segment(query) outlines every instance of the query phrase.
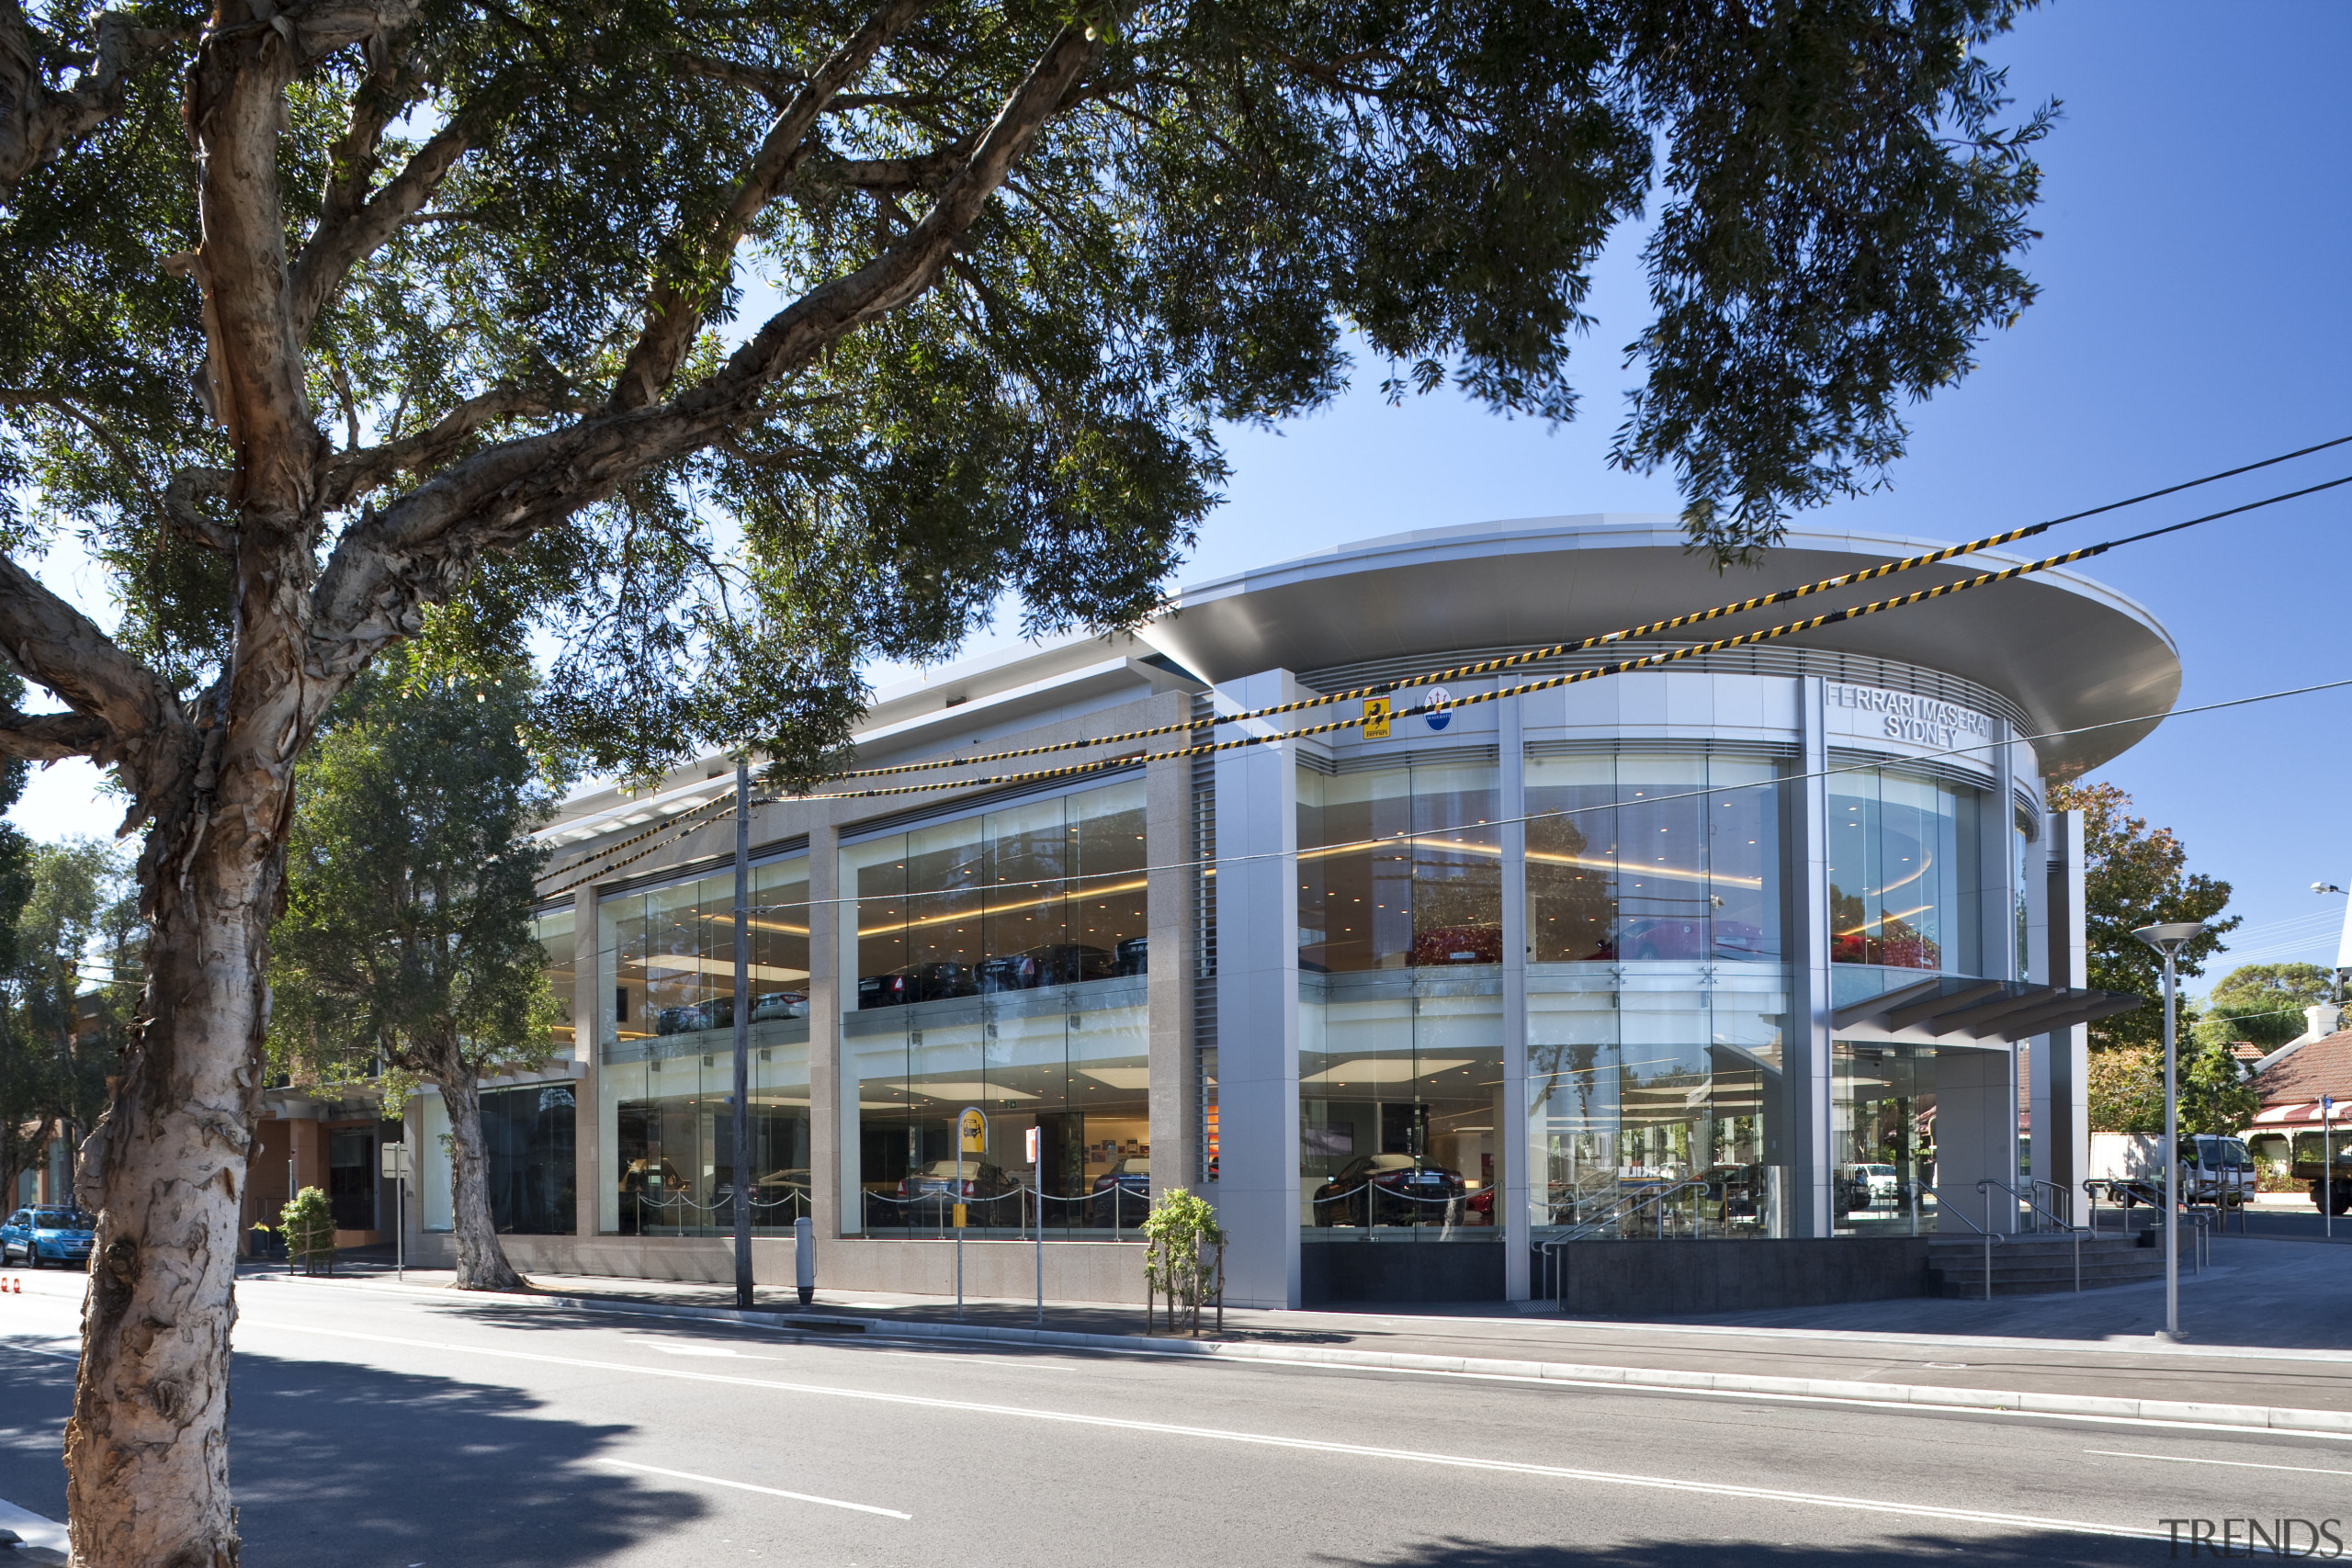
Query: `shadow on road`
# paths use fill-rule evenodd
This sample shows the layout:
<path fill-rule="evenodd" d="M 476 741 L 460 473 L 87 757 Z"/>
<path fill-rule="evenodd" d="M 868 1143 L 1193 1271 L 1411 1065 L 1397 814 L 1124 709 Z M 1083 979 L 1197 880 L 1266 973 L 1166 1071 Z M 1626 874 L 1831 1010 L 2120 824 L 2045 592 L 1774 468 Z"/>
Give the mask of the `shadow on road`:
<path fill-rule="evenodd" d="M 659 1463 L 628 1425 L 582 1423 L 540 1416 L 537 1398 L 516 1390 L 320 1360 L 295 1360 L 240 1350 L 233 1360 L 230 1439 L 245 1568 L 379 1568 L 387 1562 L 536 1568 L 594 1563 L 702 1517 L 703 1499 L 597 1462 L 618 1449 Z M 74 1391 L 72 1363 L 0 1351 L 0 1497 L 56 1519 L 65 1511 L 61 1441 Z"/>
<path fill-rule="evenodd" d="M 2053 1563 L 2083 1568 L 2166 1561 L 2167 1541 L 2091 1537 L 2051 1530 L 1992 1536 L 1917 1533 L 1845 1547 L 1811 1542 L 1710 1539 L 1525 1545 L 1456 1537 L 1429 1540 L 1375 1558 L 1317 1558 L 1313 1561 L 1352 1568 L 1802 1568 L 1818 1564 L 1862 1568 L 1962 1557 L 1976 1568 L 2047 1568 Z"/>

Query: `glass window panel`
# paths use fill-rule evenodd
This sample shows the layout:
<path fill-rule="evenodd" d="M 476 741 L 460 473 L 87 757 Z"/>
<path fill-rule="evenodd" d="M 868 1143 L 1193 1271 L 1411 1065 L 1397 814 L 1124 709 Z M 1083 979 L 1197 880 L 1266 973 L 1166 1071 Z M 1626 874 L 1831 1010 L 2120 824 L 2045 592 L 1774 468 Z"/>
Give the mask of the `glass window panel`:
<path fill-rule="evenodd" d="M 1069 948 L 1069 879 L 1076 871 L 1076 846 L 1068 824 L 1065 800 L 1057 798 L 988 814 L 986 824 L 989 865 L 987 921 L 988 971 L 979 983 L 992 991 L 1033 988 L 1038 986 L 1100 977 L 1108 973 L 1109 954 L 1094 966 L 1083 963 L 1083 954 Z"/>
<path fill-rule="evenodd" d="M 1703 757 L 1623 755 L 1617 759 L 1619 861 L 1619 922 L 1615 949 L 1619 957 L 1641 962 L 1701 959 L 1710 956 L 1710 895 L 1704 857 L 1707 839 L 1706 762 Z"/>
<path fill-rule="evenodd" d="M 1982 955 L 1980 814 L 1982 793 L 1887 769 L 1842 771 L 1829 780 L 1832 961 L 1912 970 L 1978 972 Z"/>
<path fill-rule="evenodd" d="M 1082 876 L 1075 890 L 1071 916 L 1074 939 L 1084 946 L 1111 955 L 1114 975 L 1128 976 L 1148 973 L 1147 857 L 1144 788 L 1139 782 L 1069 796 L 1071 830 L 1077 839 L 1077 863 Z"/>
<path fill-rule="evenodd" d="M 1607 757 L 1530 758 L 1526 761 L 1525 788 L 1528 920 L 1532 959 L 1540 963 L 1599 961 L 1612 957 L 1617 908 L 1617 815 L 1614 807 L 1615 759 Z"/>
<path fill-rule="evenodd" d="M 1713 924 L 1711 951 L 1716 960 L 1776 962 L 1783 955 L 1781 938 L 1780 796 L 1777 764 L 1764 759 L 1711 756 L 1707 761 L 1708 888 Z"/>
<path fill-rule="evenodd" d="M 1411 770 L 1413 833 L 1412 942 L 1408 962 L 1416 966 L 1500 963 L 1500 862 L 1498 769 L 1483 765 L 1414 766 Z"/>
<path fill-rule="evenodd" d="M 1410 774 L 1403 770 L 1327 776 L 1302 770 L 1299 779 L 1300 965 L 1309 971 L 1356 972 L 1404 965 L 1411 937 L 1411 848 L 1400 842 L 1373 844 L 1374 840 L 1397 840 L 1409 831 L 1412 820 Z"/>
<path fill-rule="evenodd" d="M 533 921 L 534 933 L 546 955 L 548 978 L 558 1010 L 558 1021 L 550 1029 L 552 1047 L 557 1057 L 571 1057 L 579 1049 L 573 1017 L 576 1003 L 575 929 L 577 917 L 574 908 L 567 908 L 539 915 Z"/>

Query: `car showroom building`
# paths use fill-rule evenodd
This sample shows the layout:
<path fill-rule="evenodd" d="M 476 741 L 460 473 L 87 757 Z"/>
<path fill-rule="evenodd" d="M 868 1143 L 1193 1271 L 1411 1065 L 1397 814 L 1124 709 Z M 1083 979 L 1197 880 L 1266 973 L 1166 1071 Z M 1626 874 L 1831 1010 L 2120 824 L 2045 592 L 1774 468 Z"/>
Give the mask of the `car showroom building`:
<path fill-rule="evenodd" d="M 1991 553 L 1661 638 L 1488 668 L 1491 660 L 1864 568 L 1927 547 L 1906 539 L 1795 531 L 1756 570 L 1717 573 L 1668 517 L 1597 516 L 1476 526 L 1380 538 L 1187 590 L 1136 637 L 1081 637 L 977 659 L 880 694 L 856 742 L 860 769 L 948 760 L 950 767 L 843 780 L 821 797 L 756 803 L 751 816 L 749 1182 L 732 1168 L 734 773 L 716 758 L 638 793 L 582 793 L 552 823 L 540 934 L 570 1014 L 554 1066 L 484 1093 L 498 1223 L 523 1269 L 725 1280 L 738 1190 L 749 1190 L 760 1279 L 792 1280 L 793 1222 L 812 1219 L 820 1290 L 952 1290 L 952 1203 L 965 1207 L 964 1287 L 977 1296 L 1026 1296 L 1040 1230 L 1047 1296 L 1141 1300 L 1136 1227 L 1152 1191 L 1184 1185 L 1212 1197 L 1227 1234 L 1227 1299 L 1236 1303 L 1527 1299 L 1555 1268 L 1638 1281 L 1609 1302 L 1689 1309 L 1908 1290 L 1926 1231 L 2015 1227 L 2024 1200 L 2064 1212 L 2086 1176 L 2085 1021 L 2130 1001 L 2084 990 L 2081 826 L 2042 794 L 2135 743 L 2177 696 L 2177 650 L 2143 609 L 2062 570 L 1650 670 L 1572 682 L 1558 677 L 2012 564 Z M 408 1240 L 420 1259 L 447 1251 L 447 1164 L 426 1158 Z M 1362 698 L 1226 723 L 1226 716 L 1405 682 L 1397 718 L 1366 725 Z M 430 1095 L 409 1110 L 410 1146 L 434 1150 L 447 1122 Z M 987 1117 L 987 1154 L 961 1158 L 956 1123 L 968 1107 Z M 1020 759 L 953 764 L 960 757 L 1092 741 Z"/>

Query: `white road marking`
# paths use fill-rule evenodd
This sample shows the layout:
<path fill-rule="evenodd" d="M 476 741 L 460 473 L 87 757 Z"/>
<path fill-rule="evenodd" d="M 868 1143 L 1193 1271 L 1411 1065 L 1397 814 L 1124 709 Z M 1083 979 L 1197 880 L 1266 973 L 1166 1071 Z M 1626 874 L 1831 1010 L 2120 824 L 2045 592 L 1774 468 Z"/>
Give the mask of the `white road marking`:
<path fill-rule="evenodd" d="M 390 1336 L 245 1318 L 243 1325 L 344 1339 L 441 1352 L 876 1403 L 1385 1461 L 1685 1494 L 1785 1503 L 1913 1518 L 2039 1529 L 2110 1538 L 2161 1539 L 2159 1530 L 2044 1517 L 1941 1506 L 1463 1456 L 984 1403 L 785 1382 Z"/>
<path fill-rule="evenodd" d="M 741 1353 L 730 1348 L 696 1344 L 681 1344 L 657 1339 L 629 1337 L 624 1342 L 645 1346 L 666 1354 L 684 1357 L 738 1358 Z M 775 1359 L 778 1358 L 759 1357 L 744 1359 Z"/>
<path fill-rule="evenodd" d="M 1021 1359 L 1017 1358 L 972 1356 L 938 1353 L 923 1350 L 887 1349 L 876 1347 L 856 1347 L 871 1354 L 916 1358 L 927 1360 L 950 1360 L 998 1367 L 1014 1367 L 1021 1371 L 1042 1370 L 1073 1372 L 1081 1369 L 1049 1362 Z"/>
<path fill-rule="evenodd" d="M 11 1340 L 0 1340 L 0 1347 L 30 1354 L 77 1362 L 80 1359 L 78 1351 L 66 1351 L 49 1349 Z"/>
<path fill-rule="evenodd" d="M 2241 1461 L 2188 1456 L 2151 1454 L 2094 1450 L 2083 1450 L 2086 1454 L 2242 1468 L 2352 1477 L 2352 1471 L 2315 1467 Z"/>
<path fill-rule="evenodd" d="M 608 1457 L 600 1457 L 599 1461 L 632 1471 L 662 1475 L 705 1484 L 747 1491 L 782 1498 L 907 1520 L 911 1519 L 911 1515 L 899 1510 L 768 1487 Z"/>

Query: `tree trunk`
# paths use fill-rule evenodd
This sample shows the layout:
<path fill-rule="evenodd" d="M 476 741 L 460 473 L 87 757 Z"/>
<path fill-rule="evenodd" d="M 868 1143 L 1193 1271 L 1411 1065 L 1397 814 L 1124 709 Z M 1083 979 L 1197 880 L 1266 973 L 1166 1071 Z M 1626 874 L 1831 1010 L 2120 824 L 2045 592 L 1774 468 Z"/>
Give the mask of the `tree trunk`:
<path fill-rule="evenodd" d="M 179 818 L 151 838 L 146 872 L 153 922 L 143 1018 L 133 1030 L 114 1100 L 85 1145 L 79 1197 L 97 1219 L 74 1406 L 64 1440 L 73 1561 L 85 1568 L 232 1568 L 240 1551 L 227 1469 L 226 1419 L 239 1219 L 263 1077 L 266 940 L 282 862 L 275 836 L 204 830 L 208 801 L 193 818 Z M 267 824 L 279 801 L 239 803 Z"/>
<path fill-rule="evenodd" d="M 526 1289 L 526 1282 L 511 1268 L 496 1232 L 490 1204 L 488 1158 L 481 1130 L 478 1077 L 452 1047 L 444 1057 L 456 1063 L 434 1074 L 449 1116 L 453 1228 L 458 1256 L 454 1287 L 466 1290 L 513 1291 Z"/>

